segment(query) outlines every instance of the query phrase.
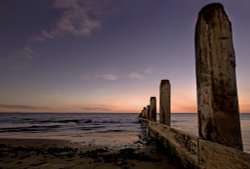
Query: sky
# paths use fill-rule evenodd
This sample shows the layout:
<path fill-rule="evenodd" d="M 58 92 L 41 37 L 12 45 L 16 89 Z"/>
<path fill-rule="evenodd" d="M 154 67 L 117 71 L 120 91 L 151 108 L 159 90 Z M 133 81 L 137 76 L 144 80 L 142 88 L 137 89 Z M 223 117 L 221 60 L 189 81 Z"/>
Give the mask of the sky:
<path fill-rule="evenodd" d="M 151 96 L 156 96 L 159 100 L 159 87 L 161 79 L 169 79 L 171 84 L 171 112 L 197 112 L 194 43 L 194 31 L 199 10 L 205 5 L 215 1 L 205 0 L 194 0 L 190 1 L 180 0 L 53 0 L 0 0 L 0 7 L 0 112 L 134 112 L 139 113 L 144 106 L 148 105 Z M 240 112 L 250 112 L 250 56 L 250 18 L 250 0 L 217 0 L 222 3 L 232 23 L 234 45 L 236 56 L 236 69 Z"/>

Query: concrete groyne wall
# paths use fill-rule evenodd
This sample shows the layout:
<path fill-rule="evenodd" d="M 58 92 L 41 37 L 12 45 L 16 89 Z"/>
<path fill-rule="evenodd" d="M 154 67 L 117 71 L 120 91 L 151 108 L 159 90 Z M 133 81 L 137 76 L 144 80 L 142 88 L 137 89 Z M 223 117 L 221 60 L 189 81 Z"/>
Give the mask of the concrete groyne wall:
<path fill-rule="evenodd" d="M 204 169 L 250 169 L 250 154 L 234 148 L 213 142 L 200 138 L 199 138 L 197 142 L 198 142 L 198 164 L 199 168 Z"/>
<path fill-rule="evenodd" d="M 151 135 L 161 141 L 169 152 L 167 153 L 178 159 L 185 168 L 198 168 L 198 163 L 197 148 L 198 146 L 197 141 L 197 137 L 186 133 L 180 130 L 172 128 L 168 126 L 160 124 L 155 122 L 150 121 L 146 121 Z"/>
<path fill-rule="evenodd" d="M 149 134 L 161 142 L 164 146 L 168 152 L 168 154 L 172 156 L 178 160 L 184 168 L 197 169 L 250 169 L 250 154 L 234 148 L 220 144 L 207 140 L 201 138 L 174 128 L 155 122 L 144 119 L 142 121 L 146 124 L 149 130 Z"/>
<path fill-rule="evenodd" d="M 236 67 L 234 50 L 232 38 L 232 32 L 231 23 L 222 5 L 218 3 L 214 3 L 208 5 L 200 10 L 195 31 L 196 76 L 197 85 L 198 117 L 199 136 L 197 137 L 171 127 L 171 96 L 170 81 L 166 79 L 162 80 L 160 86 L 160 118 L 158 123 L 156 120 L 156 97 L 151 97 L 149 104 L 144 108 L 139 116 L 143 119 L 142 121 L 147 124 L 150 134 L 162 142 L 171 156 L 176 157 L 185 168 L 216 169 L 250 169 L 250 154 L 243 151 L 242 139 L 240 125 L 239 111 L 237 91 L 235 67 Z"/>

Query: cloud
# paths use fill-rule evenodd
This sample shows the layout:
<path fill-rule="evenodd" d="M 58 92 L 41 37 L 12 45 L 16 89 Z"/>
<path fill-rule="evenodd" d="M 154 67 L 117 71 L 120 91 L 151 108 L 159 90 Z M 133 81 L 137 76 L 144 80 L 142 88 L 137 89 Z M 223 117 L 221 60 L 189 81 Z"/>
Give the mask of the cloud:
<path fill-rule="evenodd" d="M 32 43 L 41 42 L 58 37 L 61 37 L 67 34 L 82 38 L 82 37 L 86 37 L 91 35 L 97 30 L 102 28 L 104 21 L 116 11 L 115 8 L 111 8 L 110 4 L 110 0 L 104 0 L 100 1 L 96 0 L 54 0 L 53 5 L 54 9 L 63 11 L 61 16 L 58 20 L 53 28 L 49 30 L 43 30 L 37 35 L 32 37 L 30 40 Z"/>
<path fill-rule="evenodd" d="M 95 75 L 91 74 L 85 74 L 81 76 L 81 79 L 86 81 L 90 80 L 101 79 L 106 80 L 113 81 L 126 77 L 130 79 L 141 80 L 145 78 L 145 75 L 141 73 L 137 72 L 132 72 L 127 75 L 123 76 L 119 76 L 115 74 L 110 73 L 104 74 L 99 74 Z"/>
<path fill-rule="evenodd" d="M 114 81 L 119 79 L 120 77 L 114 74 L 105 74 L 97 75 L 89 74 L 85 74 L 81 76 L 81 79 L 86 81 L 91 80 L 98 79 L 109 80 Z"/>
<path fill-rule="evenodd" d="M 22 48 L 23 49 L 14 52 L 14 54 L 10 55 L 9 56 L 0 58 L 0 69 L 10 69 L 17 70 L 25 68 L 25 67 L 31 63 L 34 58 L 34 57 L 39 55 L 39 53 L 35 50 L 31 48 L 33 47 L 26 45 Z"/>
<path fill-rule="evenodd" d="M 103 74 L 105 75 L 100 75 L 100 79 L 101 78 L 105 80 L 115 80 L 119 79 L 119 77 L 115 75 L 111 74 Z"/>
<path fill-rule="evenodd" d="M 48 29 L 43 29 L 35 35 L 31 36 L 23 48 L 17 53 L 22 60 L 22 66 L 20 67 L 25 67 L 34 57 L 40 54 L 40 53 L 34 46 L 45 41 L 57 38 L 61 38 L 66 35 L 69 35 L 80 38 L 84 38 L 93 35 L 96 31 L 101 29 L 105 20 L 118 13 L 121 10 L 111 5 L 111 0 L 53 0 L 53 8 L 58 11 L 61 11 L 62 13 L 57 20 L 52 28 Z"/>
<path fill-rule="evenodd" d="M 0 104 L 0 108 L 7 109 L 13 109 L 28 110 L 37 110 L 46 109 L 42 107 L 37 107 L 26 105 L 14 105 L 4 104 Z"/>
<path fill-rule="evenodd" d="M 137 72 L 132 72 L 130 73 L 126 76 L 130 79 L 132 79 L 141 80 L 145 78 L 146 77 L 142 74 Z"/>
<path fill-rule="evenodd" d="M 100 106 L 94 106 L 92 107 L 82 107 L 81 110 L 88 112 L 106 112 L 112 110 L 110 109 L 105 106 L 101 107 L 103 106 L 98 107 Z"/>
<path fill-rule="evenodd" d="M 160 75 L 167 75 L 169 74 L 163 71 L 158 68 L 152 67 L 150 67 L 144 70 L 143 71 L 144 74 L 147 75 L 157 75 L 155 74 Z"/>
<path fill-rule="evenodd" d="M 32 46 L 27 46 L 29 45 L 25 46 L 24 46 L 22 50 L 19 51 L 24 57 L 25 58 L 28 60 L 31 60 L 32 59 L 34 55 L 39 55 L 39 53 L 35 50 L 30 47 Z"/>
<path fill-rule="evenodd" d="M 154 72 L 154 68 L 150 67 L 152 68 L 148 68 L 144 70 L 144 73 L 149 74 L 153 74 Z"/>
<path fill-rule="evenodd" d="M 28 45 L 27 45 L 22 48 L 24 49 L 19 50 L 17 53 L 17 58 L 14 60 L 17 60 L 17 63 L 15 63 L 15 67 L 23 68 L 24 67 L 30 63 L 33 59 L 35 56 L 39 56 L 40 55 L 38 51 L 33 48 L 32 46 Z"/>

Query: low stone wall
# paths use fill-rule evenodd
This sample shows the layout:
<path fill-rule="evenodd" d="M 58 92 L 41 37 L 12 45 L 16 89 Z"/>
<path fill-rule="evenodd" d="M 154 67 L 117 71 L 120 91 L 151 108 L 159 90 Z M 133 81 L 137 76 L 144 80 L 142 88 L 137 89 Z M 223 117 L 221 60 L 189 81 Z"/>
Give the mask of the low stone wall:
<path fill-rule="evenodd" d="M 150 121 L 145 121 L 147 122 L 150 133 L 152 135 L 161 141 L 168 150 L 170 155 L 174 156 L 175 157 L 180 160 L 181 164 L 186 168 L 198 168 L 198 164 L 197 137 L 195 136 L 190 135 L 179 130 L 172 128 L 169 127 L 165 125 Z"/>
<path fill-rule="evenodd" d="M 209 141 L 199 138 L 198 141 L 198 161 L 200 169 L 250 169 L 250 154 L 239 150 L 237 149 L 226 146 Z"/>

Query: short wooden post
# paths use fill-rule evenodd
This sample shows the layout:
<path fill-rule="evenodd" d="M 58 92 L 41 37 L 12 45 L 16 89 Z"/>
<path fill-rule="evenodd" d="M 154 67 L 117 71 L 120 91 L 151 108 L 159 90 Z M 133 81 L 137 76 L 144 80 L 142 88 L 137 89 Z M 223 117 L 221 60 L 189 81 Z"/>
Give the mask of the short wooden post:
<path fill-rule="evenodd" d="M 150 105 L 147 105 L 147 120 L 151 120 L 150 113 Z"/>
<path fill-rule="evenodd" d="M 142 114 L 144 115 L 142 115 L 145 120 L 146 118 L 146 107 L 143 108 L 143 113 Z"/>
<path fill-rule="evenodd" d="M 145 119 L 148 119 L 147 112 L 147 105 L 145 108 Z"/>
<path fill-rule="evenodd" d="M 156 97 L 151 97 L 150 100 L 150 119 L 151 121 L 155 121 L 156 123 Z"/>

